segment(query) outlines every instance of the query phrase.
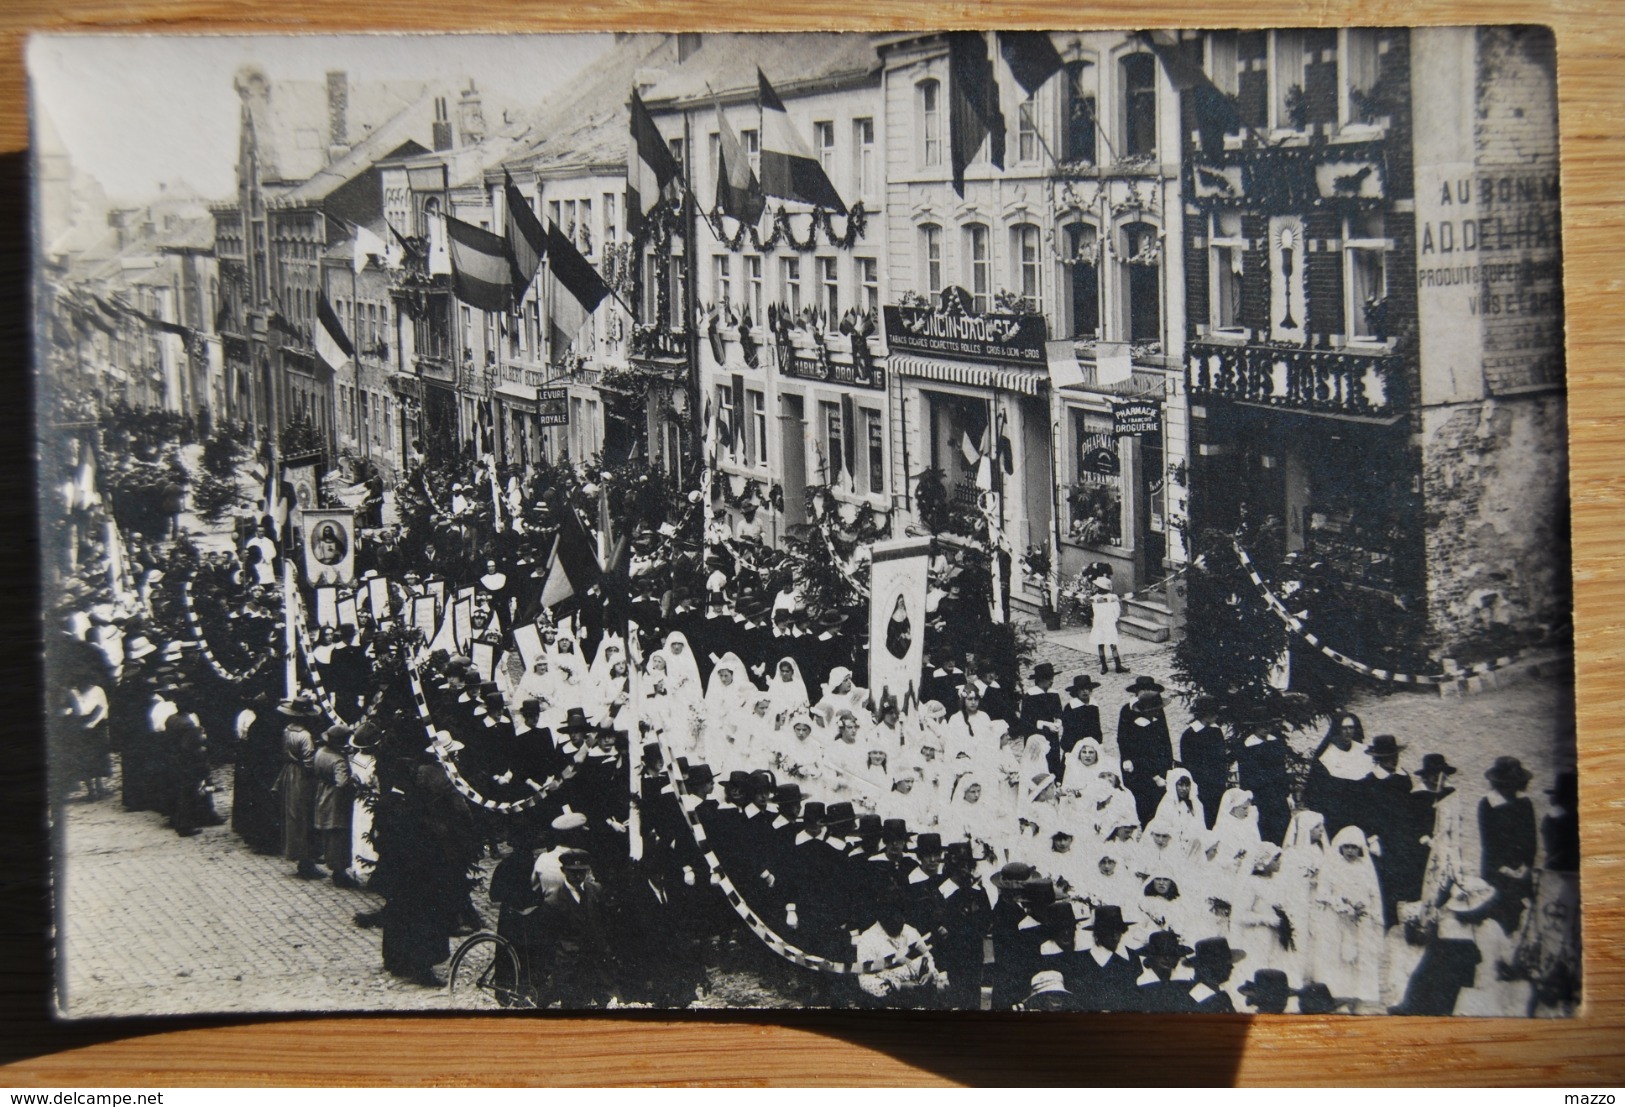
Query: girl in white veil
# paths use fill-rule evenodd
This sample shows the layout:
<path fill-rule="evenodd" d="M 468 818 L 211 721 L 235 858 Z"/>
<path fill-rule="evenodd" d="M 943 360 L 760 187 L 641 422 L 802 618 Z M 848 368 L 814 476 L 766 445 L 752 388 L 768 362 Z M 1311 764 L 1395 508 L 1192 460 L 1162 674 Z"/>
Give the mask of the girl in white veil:
<path fill-rule="evenodd" d="M 661 649 L 652 655 L 661 658 L 665 669 L 666 713 L 667 743 L 694 748 L 702 710 L 704 692 L 697 661 L 684 635 L 675 631 L 668 634 Z"/>
<path fill-rule="evenodd" d="M 1330 933 L 1320 935 L 1317 960 L 1311 975 L 1329 987 L 1335 997 L 1354 997 L 1370 1003 L 1380 1000 L 1385 933 L 1383 907 L 1379 884 L 1366 836 L 1358 826 L 1349 825 L 1334 837 L 1316 895 L 1330 912 Z"/>
<path fill-rule="evenodd" d="M 1176 767 L 1169 770 L 1166 780 L 1166 792 L 1160 800 L 1153 821 L 1173 826 L 1178 837 L 1187 843 L 1205 848 L 1207 835 L 1205 819 L 1193 777 L 1185 768 Z"/>
<path fill-rule="evenodd" d="M 968 840 L 974 844 L 990 842 L 990 828 L 999 820 L 989 812 L 987 789 L 975 773 L 967 771 L 956 777 L 951 787 L 947 806 L 940 816 L 939 825 L 945 840 Z M 980 848 L 973 850 L 980 856 Z"/>
<path fill-rule="evenodd" d="M 717 770 L 750 770 L 749 759 L 739 747 L 740 741 L 747 738 L 751 694 L 756 690 L 750 683 L 743 661 L 735 654 L 729 651 L 712 668 L 703 703 L 701 741 L 706 760 Z"/>
<path fill-rule="evenodd" d="M 1233 875 L 1244 874 L 1251 868 L 1250 856 L 1260 852 L 1263 845 L 1258 826 L 1258 811 L 1251 792 L 1236 787 L 1225 791 L 1217 810 L 1215 824 L 1211 833 L 1212 871 Z"/>
<path fill-rule="evenodd" d="M 809 710 L 810 702 L 806 685 L 797 662 L 792 657 L 786 656 L 778 661 L 769 675 L 768 690 L 775 729 L 783 729 L 792 715 Z"/>
<path fill-rule="evenodd" d="M 1293 979 L 1313 979 L 1322 935 L 1329 935 L 1335 923 L 1327 906 L 1320 901 L 1318 891 L 1328 860 L 1328 838 L 1323 814 L 1312 809 L 1301 808 L 1293 812 L 1283 842 L 1280 877 L 1286 882 L 1283 905 L 1295 927 Z"/>

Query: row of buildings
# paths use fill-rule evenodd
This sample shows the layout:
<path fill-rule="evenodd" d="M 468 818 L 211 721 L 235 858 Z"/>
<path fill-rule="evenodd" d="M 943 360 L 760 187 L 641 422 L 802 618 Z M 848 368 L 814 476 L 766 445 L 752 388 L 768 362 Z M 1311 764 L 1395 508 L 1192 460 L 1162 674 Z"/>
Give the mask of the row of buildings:
<path fill-rule="evenodd" d="M 209 209 L 210 227 L 157 248 L 176 295 L 140 315 L 185 323 L 161 387 L 129 394 L 179 410 L 202 408 L 257 424 L 307 420 L 328 446 L 397 474 L 419 456 L 489 450 L 505 461 L 646 457 L 675 473 L 710 464 L 733 508 L 758 500 L 771 539 L 802 520 L 805 489 L 824 485 L 837 501 L 918 523 L 921 482 L 941 481 L 954 530 L 977 510 L 1012 554 L 1011 605 L 1032 612 L 1087 563 L 1112 564 L 1131 630 L 1159 639 L 1178 627 L 1179 599 L 1161 584 L 1189 558 L 1189 534 L 1275 517 L 1284 551 L 1305 550 L 1384 609 L 1411 613 L 1416 634 L 1442 655 L 1548 637 L 1567 620 L 1566 485 L 1555 73 L 1550 33 L 1524 28 L 1051 33 L 1061 64 L 1030 93 L 994 33 L 985 38 L 1002 122 L 954 182 L 955 75 L 944 34 L 623 35 L 563 93 L 536 109 L 488 111 L 475 85 L 357 86 L 337 72 L 317 87 L 242 71 L 238 195 Z M 508 179 L 536 213 L 561 227 L 615 291 L 567 348 L 554 340 L 543 280 L 501 313 L 459 302 L 447 271 L 442 213 L 502 233 Z M 766 75 L 848 210 L 835 214 L 773 199 L 754 230 L 716 209 L 723 118 L 755 163 L 762 141 L 756 70 Z M 636 89 L 682 167 L 685 188 L 635 237 L 626 210 L 629 98 Z M 318 301 L 326 297 L 356 350 L 336 369 L 317 355 Z M 99 356 L 109 390 L 148 388 L 128 354 Z M 109 278 L 65 257 L 64 275 L 110 298 Z"/>

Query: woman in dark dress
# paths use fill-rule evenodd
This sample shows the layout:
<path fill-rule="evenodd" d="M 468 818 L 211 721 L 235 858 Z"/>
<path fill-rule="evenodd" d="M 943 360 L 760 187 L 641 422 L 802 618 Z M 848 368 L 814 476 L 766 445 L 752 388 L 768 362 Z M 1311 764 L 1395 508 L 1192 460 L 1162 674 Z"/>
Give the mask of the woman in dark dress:
<path fill-rule="evenodd" d="M 1281 845 L 1291 818 L 1289 802 L 1291 783 L 1287 765 L 1288 744 L 1273 729 L 1269 720 L 1256 719 L 1242 725 L 1234 750 L 1240 788 L 1252 792 L 1258 809 L 1260 838 L 1275 845 Z"/>
<path fill-rule="evenodd" d="M 1536 858 L 1536 821 L 1532 801 L 1522 793 L 1532 777 L 1515 756 L 1500 756 L 1485 774 L 1492 790 L 1479 803 L 1479 823 L 1481 846 L 1481 875 L 1498 893 L 1487 915 L 1510 937 L 1518 929 L 1526 904 L 1533 891 L 1533 868 Z"/>

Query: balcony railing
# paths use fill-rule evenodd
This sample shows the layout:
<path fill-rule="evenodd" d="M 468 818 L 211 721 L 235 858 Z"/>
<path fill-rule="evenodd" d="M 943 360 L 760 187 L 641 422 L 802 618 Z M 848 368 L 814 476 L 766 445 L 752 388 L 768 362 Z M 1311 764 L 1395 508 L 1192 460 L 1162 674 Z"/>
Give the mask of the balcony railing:
<path fill-rule="evenodd" d="M 631 356 L 672 360 L 687 360 L 689 336 L 683 332 L 675 332 L 652 327 L 638 327 L 633 332 L 630 345 Z"/>
<path fill-rule="evenodd" d="M 779 345 L 777 354 L 778 368 L 781 375 L 796 378 L 853 385 L 866 388 L 885 389 L 885 370 L 875 363 L 877 357 L 871 351 L 866 359 L 855 355 L 851 360 L 837 360 L 828 349 L 821 354 L 815 345 L 802 346 L 789 343 Z"/>
<path fill-rule="evenodd" d="M 1288 409 L 1372 417 L 1396 415 L 1407 408 L 1401 358 L 1394 355 L 1304 350 L 1263 346 L 1238 346 L 1193 342 L 1187 347 L 1187 385 L 1192 396 L 1214 396 Z"/>

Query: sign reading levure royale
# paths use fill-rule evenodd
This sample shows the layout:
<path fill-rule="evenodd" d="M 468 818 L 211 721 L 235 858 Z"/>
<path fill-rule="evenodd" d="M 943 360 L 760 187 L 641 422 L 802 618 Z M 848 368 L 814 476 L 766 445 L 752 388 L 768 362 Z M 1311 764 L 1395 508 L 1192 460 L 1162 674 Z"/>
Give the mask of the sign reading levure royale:
<path fill-rule="evenodd" d="M 888 350 L 1043 367 L 1046 363 L 1044 344 L 1047 336 L 1043 315 L 991 313 L 976 313 L 966 308 L 971 298 L 961 290 L 946 289 L 940 302 L 929 306 L 885 305 L 884 312 Z"/>

